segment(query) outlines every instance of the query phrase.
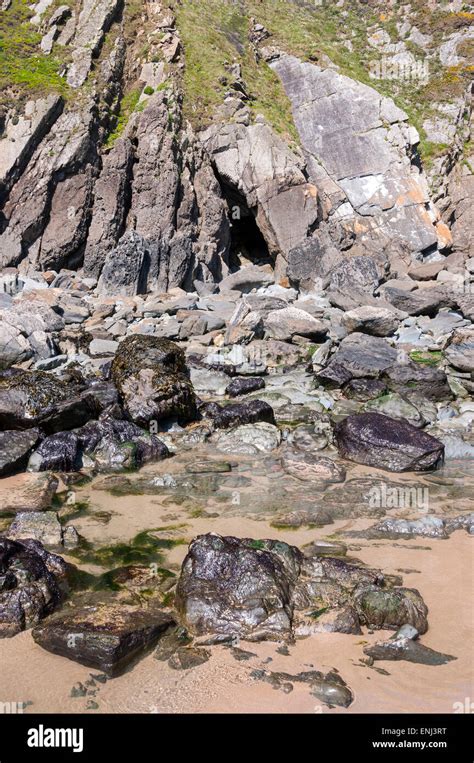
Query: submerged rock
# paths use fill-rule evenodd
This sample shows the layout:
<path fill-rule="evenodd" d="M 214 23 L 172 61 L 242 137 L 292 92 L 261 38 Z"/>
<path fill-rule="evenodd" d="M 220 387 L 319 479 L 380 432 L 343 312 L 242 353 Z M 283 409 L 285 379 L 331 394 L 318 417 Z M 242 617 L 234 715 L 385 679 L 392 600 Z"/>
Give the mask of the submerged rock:
<path fill-rule="evenodd" d="M 353 693 L 338 673 L 333 670 L 326 674 L 314 670 L 310 671 L 305 671 L 295 675 L 282 672 L 274 672 L 261 669 L 252 670 L 251 676 L 253 679 L 263 681 L 270 684 L 275 689 L 280 689 L 288 693 L 293 690 L 293 683 L 303 683 L 308 685 L 311 695 L 330 707 L 338 706 L 347 707 L 353 702 Z"/>
<path fill-rule="evenodd" d="M 257 422 L 257 423 L 240 426 L 230 430 L 218 433 L 212 438 L 215 443 L 218 450 L 226 453 L 256 455 L 259 453 L 269 452 L 275 449 L 280 445 L 281 439 L 281 434 L 278 428 L 271 424 L 264 422 Z"/>
<path fill-rule="evenodd" d="M 355 609 L 350 606 L 344 606 L 331 609 L 324 608 L 320 611 L 310 612 L 310 616 L 304 619 L 299 619 L 295 629 L 295 633 L 296 637 L 304 637 L 312 635 L 316 633 L 342 633 L 360 635 L 362 632 L 358 615 Z"/>
<path fill-rule="evenodd" d="M 120 674 L 132 660 L 136 659 L 157 643 L 163 633 L 174 624 L 173 616 L 160 610 L 140 610 L 126 605 L 103 604 L 96 606 L 90 606 L 60 614 L 35 628 L 33 634 L 34 641 L 50 652 L 66 657 L 89 667 L 101 670 L 111 678 Z"/>
<path fill-rule="evenodd" d="M 331 459 L 299 451 L 293 451 L 287 448 L 282 455 L 282 466 L 288 474 L 301 480 L 332 483 L 337 483 L 344 482 L 346 474 L 344 468 Z"/>
<path fill-rule="evenodd" d="M 445 520 L 431 515 L 416 520 L 412 520 L 389 518 L 383 520 L 371 527 L 361 533 L 364 537 L 375 538 L 382 538 L 386 537 L 395 539 L 404 537 L 409 538 L 419 536 L 433 538 L 448 538 Z"/>
<path fill-rule="evenodd" d="M 184 353 L 177 345 L 168 340 L 151 336 L 137 335 L 125 339 L 120 345 L 112 365 L 112 377 L 121 396 L 126 413 L 131 420 L 140 426 L 146 427 L 153 421 L 157 422 L 172 417 L 181 420 L 195 419 L 196 411 L 196 403 L 194 390 L 191 382 L 187 375 Z"/>
<path fill-rule="evenodd" d="M 206 649 L 195 647 L 179 647 L 176 651 L 170 658 L 168 661 L 168 666 L 175 670 L 188 670 L 208 662 L 211 656 L 211 652 Z"/>
<path fill-rule="evenodd" d="M 437 439 L 414 427 L 406 421 L 393 419 L 378 413 L 363 413 L 349 416 L 335 427 L 335 436 L 340 456 L 349 460 L 394 472 L 413 471 L 423 471 L 437 468 L 444 461 L 444 445 Z"/>
<path fill-rule="evenodd" d="M 186 557 L 176 591 L 176 606 L 184 624 L 195 635 L 214 634 L 238 636 L 247 640 L 278 639 L 290 636 L 293 613 L 291 594 L 299 574 L 302 556 L 299 550 L 282 542 L 267 540 L 260 541 L 208 534 L 197 538 L 191 543 Z"/>
<path fill-rule="evenodd" d="M 0 638 L 10 637 L 37 624 L 42 618 L 54 611 L 63 599 L 65 588 L 66 564 L 62 558 L 46 551 L 41 543 L 31 539 L 16 541 L 0 536 Z"/>

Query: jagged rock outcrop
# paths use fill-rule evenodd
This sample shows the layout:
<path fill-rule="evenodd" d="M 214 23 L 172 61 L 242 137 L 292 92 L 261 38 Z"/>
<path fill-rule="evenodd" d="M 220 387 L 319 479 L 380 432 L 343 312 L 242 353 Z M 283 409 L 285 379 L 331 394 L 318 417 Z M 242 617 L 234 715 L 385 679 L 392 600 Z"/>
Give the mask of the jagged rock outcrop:
<path fill-rule="evenodd" d="M 66 573 L 66 564 L 61 557 L 48 553 L 41 543 L 31 539 L 16 541 L 0 536 L 0 575 L 3 583 L 0 595 L 0 638 L 8 638 L 35 625 L 44 617 L 54 611 L 61 602 L 64 596 Z"/>
<path fill-rule="evenodd" d="M 175 344 L 169 340 L 146 336 L 136 336 L 125 339 L 121 344 L 112 364 L 112 377 L 121 396 L 125 410 L 130 419 L 138 425 L 147 427 L 152 422 L 156 423 L 164 419 L 173 417 L 185 421 L 195 418 L 196 404 L 193 386 L 186 373 L 185 357 L 183 351 Z"/>
<path fill-rule="evenodd" d="M 41 141 L 51 128 L 63 108 L 63 99 L 55 94 L 35 100 L 28 101 L 25 106 L 23 115 L 19 117 L 11 116 L 7 118 L 0 144 L 0 200 L 11 187 L 18 179 L 24 170 L 33 153 Z"/>
<path fill-rule="evenodd" d="M 390 248 L 414 254 L 430 251 L 437 247 L 439 238 L 437 229 L 439 214 L 430 202 L 426 179 L 411 160 L 412 149 L 419 140 L 415 130 L 409 127 L 407 115 L 388 98 L 384 98 L 376 90 L 329 69 L 302 62 L 294 57 L 282 54 L 270 64 L 280 77 L 292 103 L 295 122 L 299 132 L 310 178 L 321 193 L 326 214 L 340 221 L 356 235 L 357 247 L 361 253 L 371 253 Z"/>
<path fill-rule="evenodd" d="M 89 106 L 82 109 L 64 111 L 34 153 L 26 169 L 12 189 L 3 211 L 4 229 L 0 237 L 0 267 L 19 264 L 26 256 L 33 263 L 43 269 L 68 265 L 68 256 L 77 256 L 77 249 L 85 240 L 88 205 L 90 198 L 90 163 L 96 154 L 92 134 L 94 123 L 94 108 Z M 45 232 L 45 252 L 43 258 L 42 247 L 42 237 Z"/>
<path fill-rule="evenodd" d="M 130 193 L 130 185 L 132 177 L 133 149 L 129 139 L 124 138 L 116 141 L 111 151 L 104 156 L 101 173 L 94 187 L 94 200 L 91 223 L 89 229 L 84 255 L 84 270 L 87 275 L 96 276 L 100 275 L 108 253 L 113 250 L 124 228 L 127 208 L 127 200 Z"/>
<path fill-rule="evenodd" d="M 283 258 L 283 262 L 275 266 L 284 272 L 285 262 L 289 252 L 306 238 L 318 222 L 318 191 L 315 185 L 308 182 L 304 172 L 304 162 L 290 150 L 283 140 L 276 135 L 268 125 L 259 123 L 251 125 L 223 124 L 211 127 L 199 136 L 211 156 L 219 179 L 224 188 L 230 203 L 236 205 L 237 215 L 254 215 L 259 228 L 273 257 Z"/>
<path fill-rule="evenodd" d="M 104 159 L 101 173 L 94 189 L 94 203 L 84 256 L 84 268 L 87 275 L 99 276 L 105 264 L 109 274 L 102 279 L 100 289 L 111 294 L 124 294 L 123 285 L 115 271 L 115 266 L 129 246 L 131 256 L 142 250 L 143 257 L 133 284 L 129 284 L 124 292 L 165 291 L 176 286 L 191 285 L 194 278 L 213 282 L 226 273 L 226 263 L 230 241 L 229 225 L 221 192 L 208 158 L 197 143 L 192 131 L 182 134 L 179 94 L 163 90 L 148 98 L 143 112 L 135 114 L 128 126 L 126 135 L 117 141 Z"/>
<path fill-rule="evenodd" d="M 72 62 L 68 70 L 67 77 L 68 84 L 75 89 L 83 85 L 91 69 L 93 59 L 99 51 L 107 31 L 112 21 L 122 7 L 123 0 L 83 0 L 73 37 L 70 43 L 73 50 L 72 55 Z"/>

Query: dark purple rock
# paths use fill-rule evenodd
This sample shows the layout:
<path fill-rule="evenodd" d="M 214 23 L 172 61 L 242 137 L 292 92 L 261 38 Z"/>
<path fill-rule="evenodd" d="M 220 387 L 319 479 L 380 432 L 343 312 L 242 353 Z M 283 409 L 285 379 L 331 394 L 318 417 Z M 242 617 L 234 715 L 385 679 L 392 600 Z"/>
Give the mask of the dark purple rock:
<path fill-rule="evenodd" d="M 37 624 L 41 619 L 52 612 L 62 601 L 66 588 L 66 564 L 62 558 L 48 552 L 40 542 L 31 539 L 19 541 L 12 541 L 0 535 L 0 638 L 10 637 Z"/>
<path fill-rule="evenodd" d="M 349 416 L 337 425 L 334 430 L 340 457 L 359 463 L 395 472 L 412 471 L 424 471 L 436 468 L 444 462 L 444 445 L 439 440 L 416 428 L 404 420 L 396 420 L 378 413 L 363 413 Z"/>
<path fill-rule="evenodd" d="M 216 428 L 226 428 L 259 422 L 263 422 L 275 424 L 274 412 L 270 405 L 264 401 L 258 400 L 253 400 L 246 403 L 237 403 L 224 406 L 221 406 L 216 403 L 208 403 L 201 406 L 199 412 L 203 417 L 212 419 Z"/>
<path fill-rule="evenodd" d="M 236 397 L 250 393 L 265 388 L 265 382 L 263 378 L 255 377 L 237 377 L 226 387 L 226 394 L 232 397 Z"/>

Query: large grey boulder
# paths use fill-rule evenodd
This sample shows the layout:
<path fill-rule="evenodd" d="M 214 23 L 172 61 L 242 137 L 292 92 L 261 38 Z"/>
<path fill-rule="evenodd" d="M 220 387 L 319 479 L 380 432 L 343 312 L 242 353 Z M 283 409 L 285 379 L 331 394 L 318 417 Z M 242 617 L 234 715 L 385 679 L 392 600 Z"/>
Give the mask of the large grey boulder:
<path fill-rule="evenodd" d="M 385 339 L 355 332 L 344 338 L 339 348 L 326 368 L 317 375 L 318 380 L 330 386 L 341 386 L 353 378 L 378 378 L 382 372 L 396 364 L 397 360 L 397 352 Z"/>
<path fill-rule="evenodd" d="M 336 244 L 337 240 L 334 229 L 330 231 L 325 227 L 317 229 L 312 236 L 289 251 L 288 256 L 288 267 L 287 272 L 289 280 L 303 291 L 309 292 L 326 288 L 329 282 L 331 273 L 344 259 L 344 254 Z"/>
<path fill-rule="evenodd" d="M 310 178 L 318 188 L 324 208 L 335 212 L 354 233 L 359 247 L 374 252 L 400 248 L 415 252 L 427 250 L 437 245 L 436 211 L 430 201 L 426 179 L 422 173 L 415 171 L 409 153 L 420 138 L 407 124 L 407 115 L 392 102 L 374 89 L 341 74 L 331 68 L 323 69 L 309 62 L 303 62 L 290 55 L 280 54 L 269 64 L 279 76 L 292 103 L 294 120 L 300 136 Z"/>
<path fill-rule="evenodd" d="M 474 370 L 474 329 L 470 326 L 465 328 L 457 329 L 454 333 L 446 350 L 445 355 L 449 363 L 459 370 L 472 373 Z"/>
<path fill-rule="evenodd" d="M 405 364 L 398 364 L 386 369 L 381 377 L 389 389 L 396 391 L 403 395 L 408 395 L 412 398 L 425 398 L 435 401 L 449 400 L 452 396 L 446 374 L 442 369 L 423 365 L 419 363 L 409 362 Z"/>
<path fill-rule="evenodd" d="M 17 328 L 2 321 L 0 324 L 0 370 L 6 369 L 15 364 L 20 363 L 30 358 L 33 354 L 33 350 L 27 338 Z"/>
<path fill-rule="evenodd" d="M 391 287 L 383 288 L 383 295 L 385 299 L 398 309 L 412 316 L 424 315 L 435 316 L 441 308 L 452 307 L 456 301 L 453 295 L 447 292 L 447 290 L 441 287 L 418 289 L 411 291 L 405 291 L 401 289 Z"/>
<path fill-rule="evenodd" d="M 395 332 L 399 325 L 401 320 L 407 316 L 403 312 L 382 307 L 377 307 L 373 305 L 362 306 L 346 313 L 342 317 L 341 321 L 344 327 L 350 332 L 356 331 L 376 336 L 382 337 L 391 335 Z"/>
<path fill-rule="evenodd" d="M 335 426 L 335 436 L 340 456 L 349 460 L 394 472 L 413 471 L 424 471 L 437 468 L 444 461 L 444 445 L 437 439 L 402 420 L 396 420 L 378 413 L 364 413 L 349 416 Z"/>
<path fill-rule="evenodd" d="M 291 306 L 281 309 L 269 312 L 263 322 L 266 335 L 270 338 L 283 341 L 290 341 L 296 335 L 313 339 L 322 338 L 328 332 L 328 326 L 323 322 L 315 318 L 305 311 L 295 307 Z"/>

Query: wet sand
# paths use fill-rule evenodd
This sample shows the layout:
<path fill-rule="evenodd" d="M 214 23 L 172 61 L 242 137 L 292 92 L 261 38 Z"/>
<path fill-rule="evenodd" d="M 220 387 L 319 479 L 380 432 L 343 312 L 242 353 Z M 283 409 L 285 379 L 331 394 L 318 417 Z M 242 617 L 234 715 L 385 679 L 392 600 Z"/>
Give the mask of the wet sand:
<path fill-rule="evenodd" d="M 45 651 L 34 643 L 30 631 L 0 642 L 0 702 L 31 702 L 26 712 L 60 713 L 64 712 L 163 713 L 198 712 L 303 713 L 381 713 L 396 712 L 453 713 L 453 704 L 472 696 L 474 622 L 472 606 L 473 575 L 472 538 L 465 531 L 457 531 L 447 540 L 418 539 L 397 541 L 348 540 L 349 554 L 385 572 L 402 574 L 404 585 L 420 591 L 429 609 L 429 632 L 421 638 L 424 645 L 458 657 L 453 662 L 435 667 L 402 662 L 376 662 L 374 668 L 361 664 L 363 645 L 388 638 L 390 631 L 364 632 L 362 636 L 338 634 L 318 634 L 289 646 L 290 656 L 279 655 L 276 643 L 242 643 L 240 647 L 256 655 L 246 662 L 237 661 L 229 648 L 213 646 L 210 661 L 189 671 L 177 671 L 148 655 L 121 677 L 97 685 L 96 696 L 74 698 L 70 696 L 73 684 L 86 682 L 95 671 Z M 90 487 L 80 490 L 80 499 L 90 497 L 90 512 L 73 523 L 90 542 L 99 545 L 133 537 L 140 530 L 174 523 L 168 534 L 187 541 L 198 534 L 212 531 L 244 537 L 281 539 L 300 547 L 317 538 L 326 538 L 343 529 L 361 529 L 373 523 L 370 519 L 338 520 L 331 526 L 316 529 L 278 530 L 265 521 L 244 516 L 192 517 L 177 506 L 164 506 L 156 496 L 114 496 Z M 308 685 L 294 683 L 294 689 L 289 695 L 250 676 L 255 668 L 294 674 L 311 669 L 326 671 L 335 667 L 354 693 L 355 699 L 349 709 L 329 708 L 310 695 Z M 188 547 L 184 544 L 173 547 L 167 557 L 167 568 L 178 570 Z M 105 525 L 92 520 L 94 511 L 113 511 L 111 521 Z M 98 708 L 86 709 L 90 700 L 98 704 Z"/>

